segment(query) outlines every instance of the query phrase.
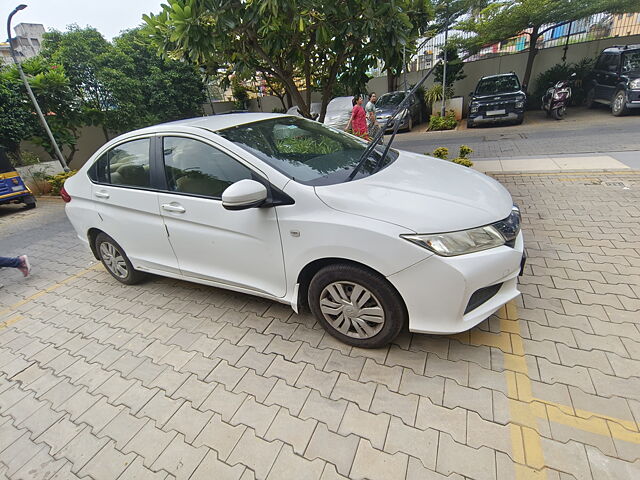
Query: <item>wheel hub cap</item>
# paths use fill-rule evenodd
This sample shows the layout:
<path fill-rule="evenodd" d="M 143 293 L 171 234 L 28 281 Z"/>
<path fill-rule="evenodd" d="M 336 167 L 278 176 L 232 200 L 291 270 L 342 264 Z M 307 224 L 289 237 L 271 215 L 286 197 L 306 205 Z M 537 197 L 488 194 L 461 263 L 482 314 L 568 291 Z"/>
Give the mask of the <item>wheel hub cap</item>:
<path fill-rule="evenodd" d="M 320 294 L 320 308 L 323 315 L 330 325 L 342 334 L 355 338 L 368 339 L 378 334 L 385 324 L 385 314 L 380 302 L 372 292 L 360 285 L 352 282 L 340 281 L 329 284 Z"/>
<path fill-rule="evenodd" d="M 115 275 L 120 278 L 126 278 L 128 274 L 128 271 L 126 263 L 123 257 L 116 247 L 112 244 L 104 241 L 100 246 L 100 252 L 102 260 L 108 269 Z"/>

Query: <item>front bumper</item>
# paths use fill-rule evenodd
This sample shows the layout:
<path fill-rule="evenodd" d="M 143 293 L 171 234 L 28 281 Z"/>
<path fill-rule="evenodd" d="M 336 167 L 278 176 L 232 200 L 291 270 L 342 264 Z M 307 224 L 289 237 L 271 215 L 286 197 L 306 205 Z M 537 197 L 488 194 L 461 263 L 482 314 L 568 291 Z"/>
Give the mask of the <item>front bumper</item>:
<path fill-rule="evenodd" d="M 627 98 L 626 107 L 629 109 L 635 109 L 640 108 L 640 90 L 636 89 L 632 90 L 628 90 L 627 93 Z"/>
<path fill-rule="evenodd" d="M 513 112 L 508 112 L 502 115 L 489 116 L 482 113 L 476 114 L 469 114 L 468 119 L 473 121 L 475 124 L 488 123 L 508 122 L 512 121 L 516 121 L 523 117 L 523 113 Z"/>
<path fill-rule="evenodd" d="M 400 123 L 399 130 L 407 129 L 409 125 L 409 117 L 410 116 L 406 115 L 400 119 L 396 119 L 390 122 L 386 119 L 382 119 L 378 121 L 380 126 L 385 132 L 392 131 L 397 123 Z"/>
<path fill-rule="evenodd" d="M 409 330 L 418 333 L 453 334 L 468 330 L 487 318 L 505 304 L 520 294 L 517 288 L 517 277 L 521 271 L 524 252 L 523 233 L 519 232 L 514 247 L 503 246 L 471 254 L 448 258 L 434 255 L 402 271 L 387 277 L 404 299 L 409 315 Z M 474 296 L 475 308 L 469 309 L 472 296 L 478 291 L 498 284 L 500 288 L 494 288 L 490 297 L 477 304 L 478 295 Z"/>

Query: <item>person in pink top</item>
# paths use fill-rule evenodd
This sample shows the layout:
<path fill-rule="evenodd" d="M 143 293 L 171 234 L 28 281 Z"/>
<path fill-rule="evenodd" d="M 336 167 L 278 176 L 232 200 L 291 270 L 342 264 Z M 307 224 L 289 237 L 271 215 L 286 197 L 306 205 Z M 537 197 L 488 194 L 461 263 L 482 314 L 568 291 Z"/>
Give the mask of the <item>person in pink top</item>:
<path fill-rule="evenodd" d="M 353 107 L 351 117 L 344 131 L 348 131 L 351 128 L 352 133 L 364 139 L 369 140 L 366 116 L 364 108 L 362 107 L 363 99 L 361 95 L 356 95 L 353 99 Z"/>

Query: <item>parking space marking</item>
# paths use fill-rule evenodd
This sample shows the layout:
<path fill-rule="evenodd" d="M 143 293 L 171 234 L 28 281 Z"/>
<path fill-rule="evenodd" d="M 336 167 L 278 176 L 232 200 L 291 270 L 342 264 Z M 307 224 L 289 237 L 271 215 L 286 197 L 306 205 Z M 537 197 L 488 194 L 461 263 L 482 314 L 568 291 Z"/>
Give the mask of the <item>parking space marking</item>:
<path fill-rule="evenodd" d="M 531 382 L 526 361 L 524 344 L 520 331 L 517 307 L 514 302 L 510 302 L 495 313 L 500 321 L 500 333 L 475 330 L 454 336 L 463 343 L 499 348 L 503 353 L 503 365 L 509 401 L 512 454 L 517 479 L 546 478 L 544 455 L 538 421 L 552 422 L 599 435 L 613 438 L 640 445 L 640 429 L 636 422 L 613 417 L 538 398 L 533 395 Z"/>
<path fill-rule="evenodd" d="M 5 315 L 14 311 L 18 308 L 40 297 L 57 289 L 71 281 L 82 276 L 91 271 L 95 270 L 103 265 L 100 263 L 96 263 L 91 266 L 75 274 L 68 277 L 63 280 L 48 287 L 14 304 L 0 310 L 0 318 Z M 4 328 L 8 325 L 6 321 L 0 325 L 0 328 Z"/>

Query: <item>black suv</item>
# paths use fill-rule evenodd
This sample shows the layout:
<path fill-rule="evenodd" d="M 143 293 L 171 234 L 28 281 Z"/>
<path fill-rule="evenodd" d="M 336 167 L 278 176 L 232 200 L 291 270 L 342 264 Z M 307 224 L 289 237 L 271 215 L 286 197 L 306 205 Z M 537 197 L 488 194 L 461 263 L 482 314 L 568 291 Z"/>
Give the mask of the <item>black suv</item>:
<path fill-rule="evenodd" d="M 640 108 L 640 44 L 635 45 L 617 46 L 607 48 L 600 54 L 593 71 L 589 78 L 587 86 L 587 106 L 591 108 L 596 102 L 610 105 L 613 116 L 620 116 L 626 114 L 631 109 Z"/>
<path fill-rule="evenodd" d="M 467 119 L 467 127 L 472 128 L 481 123 L 510 122 L 522 124 L 526 102 L 526 95 L 522 90 L 520 82 L 515 72 L 504 74 L 482 77 L 479 81 L 474 92 L 470 93 L 470 97 Z"/>

